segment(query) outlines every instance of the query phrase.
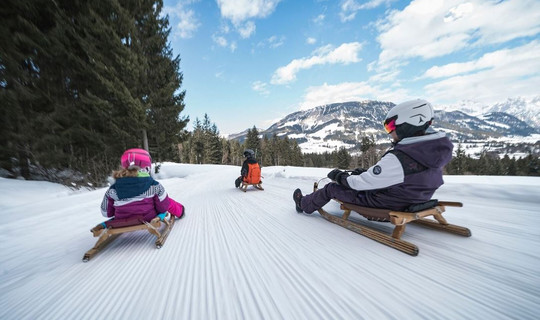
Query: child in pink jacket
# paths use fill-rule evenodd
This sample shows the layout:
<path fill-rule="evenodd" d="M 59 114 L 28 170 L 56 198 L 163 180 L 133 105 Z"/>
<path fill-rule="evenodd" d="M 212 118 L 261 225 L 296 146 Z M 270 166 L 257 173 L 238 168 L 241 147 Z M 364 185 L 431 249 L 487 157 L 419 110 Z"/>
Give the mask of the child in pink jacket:
<path fill-rule="evenodd" d="M 177 218 L 183 218 L 185 210 L 183 205 L 170 198 L 162 185 L 150 176 L 152 162 L 149 153 L 143 149 L 130 149 L 125 151 L 121 158 L 122 169 L 113 172 L 113 177 L 117 181 L 106 191 L 101 206 L 102 216 L 114 218 L 102 223 L 103 227 L 122 227 L 150 221 L 159 214 L 168 212 Z"/>

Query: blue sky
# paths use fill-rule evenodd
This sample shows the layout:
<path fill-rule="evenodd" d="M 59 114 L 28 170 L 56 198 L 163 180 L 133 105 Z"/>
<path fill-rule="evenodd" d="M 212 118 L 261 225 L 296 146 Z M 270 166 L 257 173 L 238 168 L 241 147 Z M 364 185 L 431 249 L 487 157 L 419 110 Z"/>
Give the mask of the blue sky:
<path fill-rule="evenodd" d="M 222 134 L 236 133 L 254 126 L 263 129 L 290 113 L 330 103 L 349 101 L 380 100 L 397 103 L 416 98 L 424 98 L 436 105 L 451 105 L 467 100 L 489 104 L 503 102 L 508 98 L 521 97 L 528 98 L 540 95 L 540 0 L 493 1 L 481 0 L 421 0 L 411 1 L 377 0 L 368 1 L 344 0 L 165 0 L 163 12 L 169 15 L 171 34 L 169 39 L 175 55 L 180 54 L 184 79 L 182 89 L 186 90 L 184 114 L 192 119 L 187 129 L 192 130 L 194 120 L 208 114 Z"/>

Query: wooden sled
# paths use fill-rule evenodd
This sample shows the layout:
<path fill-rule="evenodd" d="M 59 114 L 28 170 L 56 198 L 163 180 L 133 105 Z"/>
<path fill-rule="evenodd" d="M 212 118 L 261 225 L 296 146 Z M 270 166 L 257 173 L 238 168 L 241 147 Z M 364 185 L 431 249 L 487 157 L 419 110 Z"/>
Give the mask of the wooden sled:
<path fill-rule="evenodd" d="M 470 229 L 448 223 L 442 214 L 447 206 L 452 207 L 461 207 L 464 205 L 459 202 L 453 202 L 432 200 L 420 205 L 416 205 L 416 209 L 411 206 L 413 212 L 394 211 L 387 209 L 383 209 L 364 207 L 335 200 L 341 204 L 340 209 L 345 210 L 342 217 L 335 216 L 327 212 L 321 207 L 318 211 L 326 220 L 386 245 L 413 256 L 418 255 L 419 250 L 416 245 L 400 239 L 405 230 L 406 223 L 412 223 L 467 237 L 471 236 Z M 390 222 L 395 226 L 391 235 L 389 235 L 366 226 L 358 224 L 348 220 L 351 211 L 355 211 L 369 220 L 376 221 Z M 318 184 L 314 183 L 314 191 L 318 189 Z M 431 216 L 435 219 L 426 219 Z"/>
<path fill-rule="evenodd" d="M 246 192 L 249 185 L 253 186 L 257 189 L 260 190 L 264 190 L 261 185 L 262 184 L 262 180 L 261 182 L 253 184 L 248 183 L 244 182 L 242 182 L 239 188 L 244 192 Z"/>
<path fill-rule="evenodd" d="M 160 217 L 156 217 L 149 222 L 118 228 L 105 228 L 101 225 L 99 225 L 90 230 L 94 237 L 100 237 L 94 246 L 94 247 L 86 252 L 83 257 L 83 262 L 87 262 L 110 243 L 123 233 L 131 232 L 141 230 L 148 230 L 149 232 L 157 237 L 155 244 L 156 248 L 159 249 L 163 246 L 175 222 L 175 217 L 167 212 L 167 214 L 162 221 Z M 161 227 L 163 223 L 164 227 L 162 229 Z"/>

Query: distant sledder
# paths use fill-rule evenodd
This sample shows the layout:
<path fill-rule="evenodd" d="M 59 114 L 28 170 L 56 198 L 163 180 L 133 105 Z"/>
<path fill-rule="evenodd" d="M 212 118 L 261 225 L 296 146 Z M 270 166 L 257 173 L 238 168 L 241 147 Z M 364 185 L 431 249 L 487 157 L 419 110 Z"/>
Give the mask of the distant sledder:
<path fill-rule="evenodd" d="M 255 158 L 255 154 L 253 150 L 247 148 L 244 152 L 244 156 L 246 159 L 243 163 L 241 170 L 241 174 L 235 181 L 235 187 L 238 188 L 244 192 L 246 192 L 248 186 L 253 185 L 256 189 L 260 190 L 264 190 L 261 185 L 262 181 L 261 170 L 260 165 Z"/>
<path fill-rule="evenodd" d="M 99 238 L 94 247 L 85 253 L 83 261 L 88 261 L 109 243 L 123 233 L 145 229 L 157 237 L 155 244 L 158 249 L 163 246 L 177 218 L 179 219 L 185 217 L 185 209 L 183 205 L 170 198 L 162 185 L 151 177 L 151 161 L 150 154 L 144 149 L 129 149 L 124 152 L 121 159 L 122 169 L 113 172 L 113 178 L 117 179 L 105 194 L 101 206 L 102 215 L 112 218 L 91 229 L 93 236 Z"/>
<path fill-rule="evenodd" d="M 318 181 L 314 185 L 314 192 L 303 197 L 300 189 L 294 190 L 293 197 L 297 211 L 310 214 L 316 210 L 327 220 L 372 239 L 414 256 L 418 254 L 418 249 L 415 245 L 400 239 L 407 223 L 414 222 L 422 225 L 465 236 L 471 236 L 470 229 L 449 224 L 442 216 L 446 206 L 462 207 L 462 203 L 439 201 L 431 198 L 436 190 L 443 184 L 442 169 L 451 160 L 453 145 L 443 132 L 428 130 L 433 118 L 433 110 L 431 104 L 424 100 L 413 100 L 398 105 L 390 110 L 384 123 L 385 131 L 392 136 L 393 149 L 389 150 L 375 165 L 366 170 L 360 168 L 353 171 L 344 171 L 335 169 L 328 173 L 328 178 L 334 182 L 327 184 L 322 189 L 318 189 Z M 391 236 L 366 226 L 348 220 L 351 211 L 358 212 L 369 220 L 391 222 L 395 227 Z M 331 215 L 322 208 L 332 199 L 337 200 L 344 212 L 342 217 Z M 432 215 L 434 219 L 424 219 Z"/>

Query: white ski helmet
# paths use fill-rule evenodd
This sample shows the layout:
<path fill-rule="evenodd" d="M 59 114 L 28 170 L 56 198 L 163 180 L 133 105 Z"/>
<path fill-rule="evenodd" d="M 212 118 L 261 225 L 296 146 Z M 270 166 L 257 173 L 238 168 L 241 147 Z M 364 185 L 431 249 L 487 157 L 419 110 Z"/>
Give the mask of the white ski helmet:
<path fill-rule="evenodd" d="M 400 140 L 407 137 L 423 134 L 430 125 L 433 119 L 434 113 L 432 105 L 428 101 L 420 99 L 402 102 L 389 110 L 384 122 L 385 130 L 389 133 L 395 130 L 397 135 Z"/>

